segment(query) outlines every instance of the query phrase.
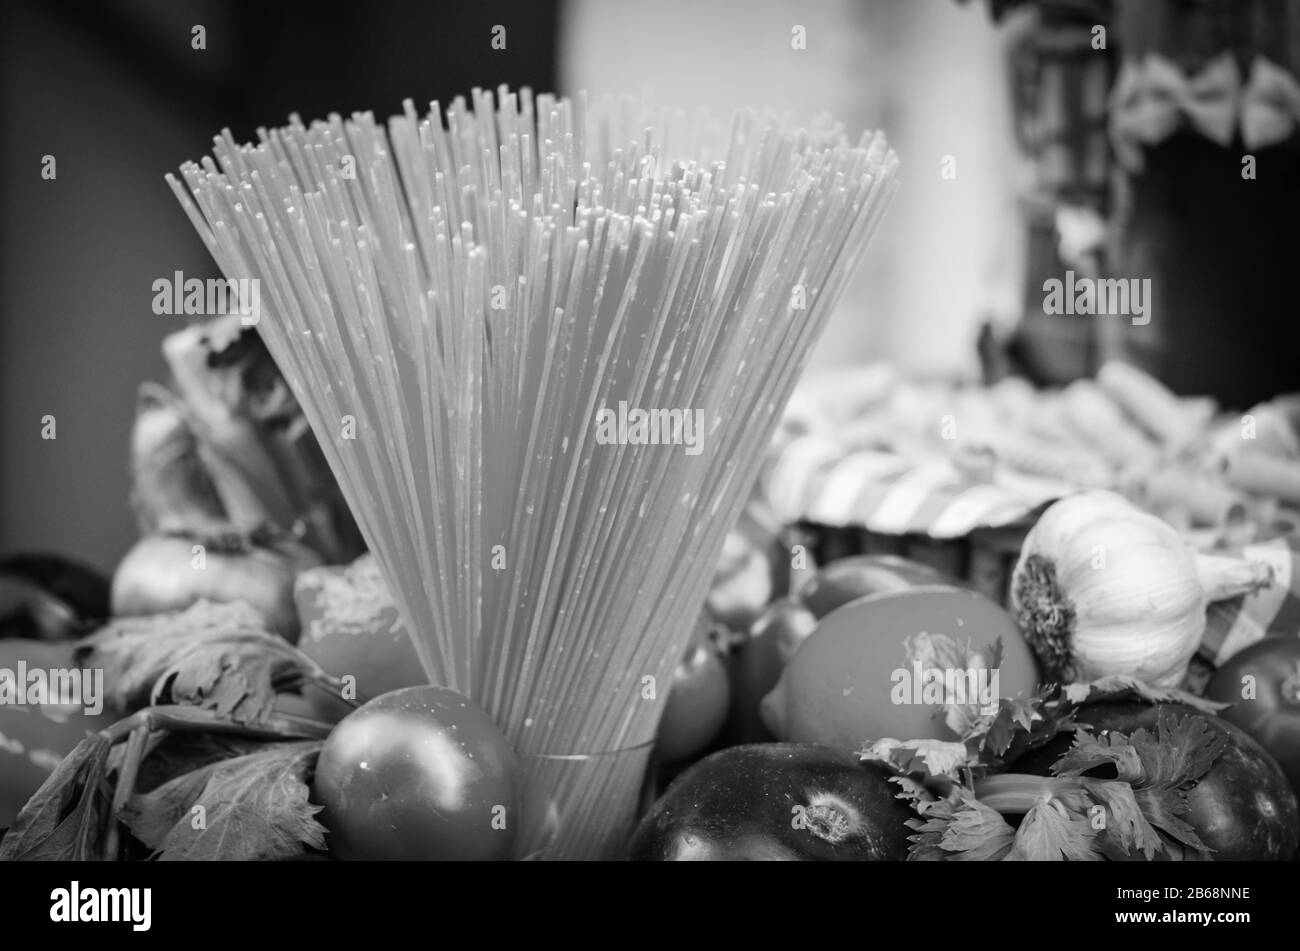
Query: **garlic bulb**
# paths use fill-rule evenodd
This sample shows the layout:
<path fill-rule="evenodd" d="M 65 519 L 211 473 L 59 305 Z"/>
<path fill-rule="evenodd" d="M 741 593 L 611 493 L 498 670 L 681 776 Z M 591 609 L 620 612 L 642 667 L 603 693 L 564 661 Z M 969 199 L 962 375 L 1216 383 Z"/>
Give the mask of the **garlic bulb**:
<path fill-rule="evenodd" d="M 1091 491 L 1068 497 L 1049 507 L 1026 537 L 1011 583 L 1011 606 L 1022 631 L 1050 675 L 1070 681 L 1087 681 L 1113 674 L 1130 675 L 1155 687 L 1178 686 L 1205 631 L 1207 600 L 1234 596 L 1271 582 L 1271 571 L 1265 566 L 1228 558 L 1198 558 L 1172 526 L 1111 492 Z"/>

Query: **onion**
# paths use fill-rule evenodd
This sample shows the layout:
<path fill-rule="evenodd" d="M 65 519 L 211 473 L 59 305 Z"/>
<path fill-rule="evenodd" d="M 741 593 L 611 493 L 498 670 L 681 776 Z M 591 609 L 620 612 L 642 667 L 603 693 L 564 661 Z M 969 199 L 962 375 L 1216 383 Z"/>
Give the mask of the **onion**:
<path fill-rule="evenodd" d="M 139 615 L 181 611 L 202 598 L 218 602 L 245 601 L 265 615 L 271 627 L 288 640 L 295 643 L 301 630 L 293 596 L 294 581 L 300 570 L 320 564 L 320 558 L 303 544 L 287 537 L 251 540 L 248 536 L 217 537 L 177 534 L 145 536 L 129 551 L 116 570 L 112 583 L 111 602 L 114 615 Z"/>

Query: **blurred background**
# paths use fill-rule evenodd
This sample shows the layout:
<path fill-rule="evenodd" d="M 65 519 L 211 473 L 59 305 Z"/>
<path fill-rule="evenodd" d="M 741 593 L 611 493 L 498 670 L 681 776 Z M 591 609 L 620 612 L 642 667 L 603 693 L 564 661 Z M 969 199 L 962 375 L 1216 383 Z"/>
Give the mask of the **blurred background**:
<path fill-rule="evenodd" d="M 213 278 L 218 273 L 162 177 L 185 160 L 200 158 L 223 126 L 241 140 L 297 111 L 309 120 L 336 111 L 398 112 L 406 96 L 420 104 L 503 83 L 537 90 L 652 93 L 660 102 L 726 113 L 737 106 L 760 105 L 802 118 L 829 111 L 851 131 L 883 127 L 904 162 L 902 190 L 814 358 L 814 370 L 884 360 L 915 376 L 990 380 L 1015 371 L 1040 384 L 1059 384 L 1092 371 L 1107 348 L 1130 348 L 1177 392 L 1208 393 L 1235 407 L 1296 387 L 1299 361 L 1287 335 L 1295 304 L 1289 285 L 1300 251 L 1300 166 L 1292 124 L 1255 144 L 1256 178 L 1241 177 L 1243 146 L 1235 126 L 1213 140 L 1193 126 L 1143 138 L 1143 170 L 1117 165 L 1107 130 L 1121 58 L 1157 51 L 1191 75 L 1226 50 L 1244 82 L 1260 54 L 1292 78 L 1300 61 L 1300 5 L 1295 0 L 1011 3 L 944 0 L 656 0 L 541 0 L 321 5 L 210 0 L 10 0 L 0 15 L 0 114 L 11 145 L 0 151 L 0 551 L 43 550 L 71 554 L 109 572 L 136 537 L 127 449 L 141 382 L 168 380 L 159 344 L 184 318 L 154 316 L 152 282 L 173 273 Z M 1068 268 L 1152 278 L 1156 310 L 1151 326 L 1138 340 L 1115 339 L 1120 325 L 1044 318 L 1041 282 Z M 1272 90 L 1280 122 L 1300 110 L 1282 81 Z M 45 416 L 56 419 L 57 439 L 41 439 Z M 496 25 L 506 26 L 505 49 L 490 44 Z M 193 26 L 205 28 L 205 49 L 192 48 Z M 56 178 L 41 177 L 46 155 L 55 157 Z M 1097 25 L 1105 26 L 1104 50 L 1095 46 Z"/>

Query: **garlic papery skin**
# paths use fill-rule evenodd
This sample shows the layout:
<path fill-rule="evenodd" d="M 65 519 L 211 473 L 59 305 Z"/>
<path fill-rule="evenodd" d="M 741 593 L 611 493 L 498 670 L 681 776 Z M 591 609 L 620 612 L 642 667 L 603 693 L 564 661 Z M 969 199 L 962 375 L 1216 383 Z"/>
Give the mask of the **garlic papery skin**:
<path fill-rule="evenodd" d="M 1026 537 L 1012 580 L 1010 604 L 1023 633 L 1049 674 L 1067 682 L 1088 681 L 1112 674 L 1129 675 L 1159 688 L 1179 685 L 1204 633 L 1206 601 L 1195 556 L 1172 525 L 1138 509 L 1113 492 L 1093 491 L 1067 497 L 1049 507 Z"/>

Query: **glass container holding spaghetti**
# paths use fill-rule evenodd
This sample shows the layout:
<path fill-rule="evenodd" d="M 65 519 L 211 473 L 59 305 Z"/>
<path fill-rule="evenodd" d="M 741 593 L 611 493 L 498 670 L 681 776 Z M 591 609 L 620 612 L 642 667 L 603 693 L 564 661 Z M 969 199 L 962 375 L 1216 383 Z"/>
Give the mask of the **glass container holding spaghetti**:
<path fill-rule="evenodd" d="M 851 142 L 828 120 L 800 130 L 754 112 L 738 114 L 725 137 L 707 119 L 624 100 L 571 100 L 501 90 L 417 115 L 413 104 L 383 127 L 369 113 L 264 131 L 255 146 L 217 138 L 214 160 L 186 164 L 172 187 L 226 276 L 260 279 L 265 313 L 258 328 L 302 407 L 393 594 L 428 679 L 470 696 L 489 713 L 520 754 L 528 788 L 520 855 L 593 859 L 618 855 L 632 821 L 667 686 L 699 614 L 728 529 L 740 515 L 782 408 L 832 305 L 883 213 L 897 162 L 878 133 Z"/>

